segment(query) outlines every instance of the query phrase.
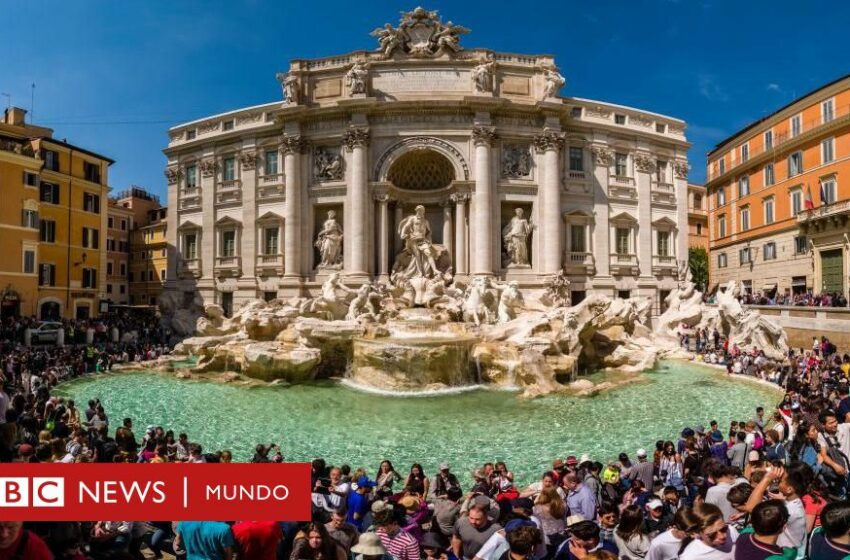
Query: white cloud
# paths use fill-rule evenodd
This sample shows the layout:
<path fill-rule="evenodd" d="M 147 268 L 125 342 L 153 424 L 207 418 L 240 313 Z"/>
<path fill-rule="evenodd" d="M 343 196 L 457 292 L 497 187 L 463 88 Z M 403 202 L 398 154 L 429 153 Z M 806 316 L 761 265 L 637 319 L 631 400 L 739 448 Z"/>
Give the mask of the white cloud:
<path fill-rule="evenodd" d="M 697 75 L 698 81 L 698 88 L 700 95 L 711 101 L 719 101 L 723 102 L 728 101 L 729 97 L 728 93 L 725 91 L 717 81 L 715 76 L 711 74 L 702 73 Z"/>
<path fill-rule="evenodd" d="M 769 83 L 766 87 L 767 91 L 781 92 L 782 90 L 781 86 L 779 84 L 775 83 Z"/>

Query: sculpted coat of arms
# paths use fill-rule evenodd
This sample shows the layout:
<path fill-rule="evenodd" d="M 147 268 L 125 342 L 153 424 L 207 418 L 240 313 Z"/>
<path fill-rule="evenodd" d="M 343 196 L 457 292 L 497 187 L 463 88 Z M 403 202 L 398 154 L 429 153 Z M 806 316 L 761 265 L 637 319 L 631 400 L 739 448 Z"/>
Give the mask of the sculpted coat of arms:
<path fill-rule="evenodd" d="M 438 15 L 437 11 L 430 11 L 418 7 L 410 12 L 403 12 L 399 25 L 396 29 L 390 24 L 386 24 L 382 27 L 374 30 L 371 35 L 379 39 L 379 49 L 385 58 L 390 58 L 395 52 L 400 51 L 410 56 L 423 58 L 438 55 L 441 51 L 451 54 L 462 51 L 458 36 L 469 33 L 469 29 L 454 24 L 450 21 L 443 23 Z"/>

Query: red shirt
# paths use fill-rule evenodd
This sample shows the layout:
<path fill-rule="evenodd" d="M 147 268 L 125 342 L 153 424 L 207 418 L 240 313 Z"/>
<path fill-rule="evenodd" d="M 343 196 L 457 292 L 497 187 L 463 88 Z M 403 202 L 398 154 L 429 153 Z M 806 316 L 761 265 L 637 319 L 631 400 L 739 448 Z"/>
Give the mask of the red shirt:
<path fill-rule="evenodd" d="M 238 557 L 242 560 L 276 560 L 277 546 L 282 537 L 282 531 L 278 522 L 272 521 L 244 521 L 233 525 L 231 529 L 239 549 Z"/>
<path fill-rule="evenodd" d="M 28 533 L 27 542 L 22 554 L 18 556 L 27 560 L 53 560 L 53 556 L 49 549 L 42 539 L 32 532 L 21 530 L 18 537 L 10 547 L 6 548 L 0 548 L 0 560 L 8 560 L 12 558 L 17 551 L 21 539 L 25 532 Z"/>

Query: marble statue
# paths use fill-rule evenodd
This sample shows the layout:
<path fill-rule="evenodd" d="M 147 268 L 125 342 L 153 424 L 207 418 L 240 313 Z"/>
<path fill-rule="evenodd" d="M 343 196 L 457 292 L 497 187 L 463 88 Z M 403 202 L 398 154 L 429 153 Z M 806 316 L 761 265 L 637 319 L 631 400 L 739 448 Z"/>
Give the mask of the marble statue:
<path fill-rule="evenodd" d="M 322 229 L 319 233 L 314 246 L 319 250 L 321 257 L 320 266 L 327 267 L 336 267 L 340 265 L 342 261 L 342 251 L 343 231 L 336 219 L 336 212 L 333 210 L 329 210 Z"/>
<path fill-rule="evenodd" d="M 529 221 L 523 217 L 524 212 L 522 208 L 515 208 L 515 215 L 503 230 L 503 234 L 505 250 L 508 256 L 508 260 L 509 266 L 529 266 L 528 239 L 532 231 L 533 227 Z"/>
<path fill-rule="evenodd" d="M 730 280 L 726 286 L 726 290 L 719 290 L 716 298 L 719 315 L 720 331 L 725 333 L 728 338 L 730 347 L 735 345 L 744 350 L 757 349 L 763 351 L 768 358 L 776 360 L 783 360 L 787 355 L 789 349 L 787 335 L 782 327 L 756 310 L 745 308 L 738 299 L 741 292 L 741 286 L 736 280 Z"/>
<path fill-rule="evenodd" d="M 542 300 L 549 305 L 556 307 L 571 307 L 571 300 L 570 281 L 566 274 L 561 270 L 547 281 L 545 285 L 545 291 Z"/>
<path fill-rule="evenodd" d="M 495 73 L 495 61 L 491 60 L 485 60 L 473 68 L 471 75 L 475 91 L 480 93 L 484 93 L 493 91 L 493 84 Z"/>
<path fill-rule="evenodd" d="M 340 153 L 335 153 L 328 148 L 323 146 L 318 146 L 314 152 L 314 178 L 320 181 L 337 181 L 342 180 L 344 176 L 343 159 Z"/>
<path fill-rule="evenodd" d="M 554 67 L 545 69 L 545 78 L 544 99 L 554 98 L 566 82 L 565 78 L 558 72 L 557 68 Z"/>
<path fill-rule="evenodd" d="M 339 272 L 333 272 L 323 284 L 321 290 L 321 294 L 317 297 L 305 301 L 301 308 L 302 314 L 323 315 L 330 318 L 330 320 L 341 319 L 347 314 L 348 308 L 348 299 L 356 295 L 356 291 L 344 285 L 341 280 Z"/>
<path fill-rule="evenodd" d="M 522 145 L 510 144 L 504 146 L 502 150 L 502 176 L 508 178 L 524 178 L 529 176 L 531 172 L 531 159 L 530 150 L 528 145 Z"/>
<path fill-rule="evenodd" d="M 460 52 L 462 48 L 459 43 L 459 35 L 469 33 L 469 29 L 456 25 L 450 21 L 443 25 L 438 23 L 438 29 L 432 38 L 438 49 L 443 49 L 455 53 Z"/>
<path fill-rule="evenodd" d="M 473 323 L 477 326 L 491 322 L 491 313 L 487 305 L 487 278 L 482 276 L 476 276 L 472 281 L 465 291 L 462 309 L 464 321 Z"/>
<path fill-rule="evenodd" d="M 519 288 L 519 284 L 515 281 L 511 281 L 505 286 L 500 295 L 497 314 L 498 322 L 503 323 L 513 320 L 517 317 L 517 311 L 521 309 L 523 304 L 523 298 Z"/>
<path fill-rule="evenodd" d="M 377 299 L 378 294 L 376 294 L 371 283 L 367 282 L 360 286 L 356 293 L 355 297 L 351 301 L 349 305 L 346 320 L 368 320 L 372 321 L 377 320 L 379 314 L 379 310 L 374 300 Z"/>
<path fill-rule="evenodd" d="M 284 99 L 287 104 L 297 104 L 299 101 L 299 81 L 297 76 L 291 73 L 279 73 L 275 75 L 281 85 Z"/>
<path fill-rule="evenodd" d="M 376 29 L 370 34 L 378 39 L 379 43 L 379 49 L 384 57 L 385 58 L 390 58 L 395 50 L 402 46 L 402 35 L 400 31 L 394 28 L 391 24 L 387 23 L 384 27 Z"/>
<path fill-rule="evenodd" d="M 404 242 L 405 250 L 411 257 L 406 276 L 410 278 L 423 277 L 428 279 L 440 274 L 435 261 L 436 253 L 431 237 L 431 227 L 425 215 L 425 208 L 421 205 L 417 205 L 414 214 L 403 219 L 398 228 L 398 234 Z"/>
<path fill-rule="evenodd" d="M 350 95 L 367 94 L 367 81 L 369 73 L 367 65 L 360 61 L 356 61 L 353 65 L 351 69 L 347 72 L 345 76 L 349 90 Z"/>

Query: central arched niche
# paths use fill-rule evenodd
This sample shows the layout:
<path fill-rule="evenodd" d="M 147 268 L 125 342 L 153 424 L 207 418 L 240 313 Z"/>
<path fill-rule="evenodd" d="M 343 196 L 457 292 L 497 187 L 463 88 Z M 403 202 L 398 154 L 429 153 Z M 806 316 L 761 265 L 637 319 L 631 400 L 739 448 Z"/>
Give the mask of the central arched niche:
<path fill-rule="evenodd" d="M 436 151 L 427 149 L 416 149 L 408 152 L 398 157 L 392 164 L 386 178 L 397 188 L 406 190 L 423 191 L 438 190 L 448 187 L 455 178 L 455 170 L 453 164 L 447 157 Z"/>

